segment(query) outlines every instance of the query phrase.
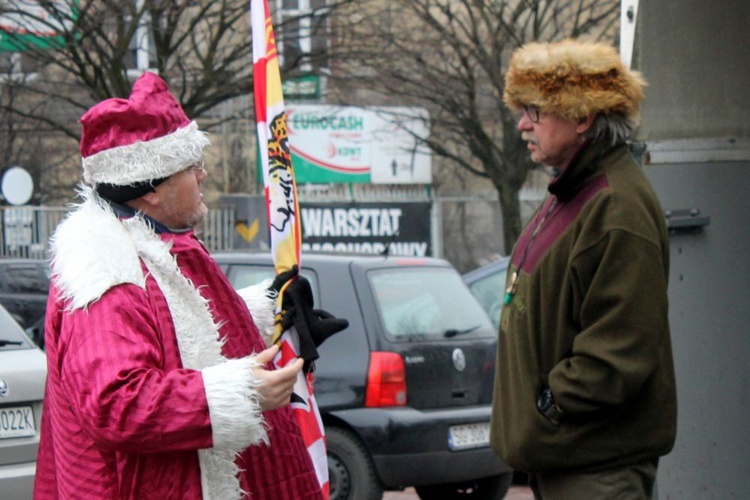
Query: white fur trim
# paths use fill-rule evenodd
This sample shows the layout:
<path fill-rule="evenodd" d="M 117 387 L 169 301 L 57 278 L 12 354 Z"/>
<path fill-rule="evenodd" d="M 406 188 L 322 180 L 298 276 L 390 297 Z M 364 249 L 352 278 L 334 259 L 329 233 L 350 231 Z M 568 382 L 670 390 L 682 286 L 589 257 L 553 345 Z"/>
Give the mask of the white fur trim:
<path fill-rule="evenodd" d="M 169 252 L 169 246 L 165 244 L 144 220 L 139 217 L 132 217 L 121 222 L 128 229 L 137 245 L 138 252 L 166 298 L 175 327 L 183 365 L 187 368 L 200 370 L 206 367 L 222 363 L 227 360 L 221 353 L 222 341 L 219 337 L 219 329 L 211 315 L 207 300 L 200 295 L 193 285 L 181 272 L 177 265 L 175 257 Z"/>
<path fill-rule="evenodd" d="M 51 240 L 51 269 L 63 299 L 68 300 L 72 309 L 83 308 L 97 300 L 109 289 L 119 284 L 130 283 L 145 288 L 145 280 L 136 248 L 131 236 L 118 220 L 108 205 L 100 204 L 90 188 L 84 186 L 79 193 L 85 201 L 59 224 Z"/>
<path fill-rule="evenodd" d="M 271 338 L 273 337 L 275 328 L 275 301 L 267 296 L 266 290 L 271 286 L 273 279 L 269 278 L 258 284 L 249 286 L 236 291 L 245 302 L 262 337 L 267 347 L 271 346 Z"/>
<path fill-rule="evenodd" d="M 168 135 L 147 141 L 140 141 L 127 145 L 108 149 L 82 159 L 84 182 L 91 186 L 102 183 L 125 185 L 167 177 L 201 161 L 203 157 L 203 148 L 210 144 L 206 134 L 198 129 L 197 123 L 193 121 L 188 125 Z"/>
<path fill-rule="evenodd" d="M 263 442 L 268 444 L 267 434 L 264 429 L 258 390 L 259 381 L 254 376 L 252 369 L 261 365 L 252 356 L 240 359 L 232 359 L 222 364 L 203 369 L 202 373 L 211 419 L 213 435 L 213 448 L 234 450 Z"/>
<path fill-rule="evenodd" d="M 211 316 L 208 301 L 201 296 L 190 281 L 180 272 L 174 256 L 169 253 L 169 249 L 142 219 L 135 217 L 122 222 L 128 227 L 138 247 L 139 253 L 165 296 L 174 322 L 177 339 L 183 365 L 187 368 L 199 370 L 225 363 L 226 359 L 221 353 L 222 341 L 219 336 L 219 328 Z M 240 498 L 243 494 L 237 478 L 239 470 L 234 460 L 235 454 L 245 448 L 241 443 L 236 443 L 237 448 L 224 450 L 212 449 L 198 450 L 204 498 L 227 499 Z M 214 429 L 212 421 L 212 435 L 217 440 L 216 432 L 224 429 Z M 257 432 L 264 432 L 262 418 Z"/>

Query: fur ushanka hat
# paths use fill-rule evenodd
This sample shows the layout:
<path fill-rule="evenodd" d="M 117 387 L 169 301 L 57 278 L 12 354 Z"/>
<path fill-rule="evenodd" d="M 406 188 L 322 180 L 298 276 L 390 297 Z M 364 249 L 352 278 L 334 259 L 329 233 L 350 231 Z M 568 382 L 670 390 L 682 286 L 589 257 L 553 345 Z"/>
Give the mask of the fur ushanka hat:
<path fill-rule="evenodd" d="M 504 102 L 514 111 L 521 111 L 525 105 L 537 106 L 542 112 L 551 112 L 572 120 L 585 117 L 592 113 L 617 113 L 638 125 L 639 119 L 639 108 L 644 96 L 643 88 L 646 83 L 641 74 L 625 67 L 615 49 L 609 45 L 572 40 L 553 43 L 530 43 L 517 49 L 511 57 L 510 66 L 505 78 Z"/>

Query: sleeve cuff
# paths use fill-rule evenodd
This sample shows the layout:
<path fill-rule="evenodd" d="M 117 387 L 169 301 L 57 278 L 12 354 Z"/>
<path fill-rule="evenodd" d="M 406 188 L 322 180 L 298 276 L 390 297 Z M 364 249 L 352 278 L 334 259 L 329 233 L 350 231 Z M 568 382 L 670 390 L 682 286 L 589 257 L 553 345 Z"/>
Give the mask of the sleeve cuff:
<path fill-rule="evenodd" d="M 269 278 L 258 284 L 246 287 L 237 291 L 240 296 L 245 302 L 262 337 L 267 347 L 269 346 L 275 329 L 275 301 L 267 296 L 266 291 L 271 285 L 273 280 Z"/>
<path fill-rule="evenodd" d="M 260 382 L 253 375 L 252 368 L 259 365 L 251 355 L 245 358 L 229 360 L 221 364 L 201 370 L 202 374 L 212 427 L 213 447 L 220 450 L 242 450 L 251 445 L 268 442 L 267 434 L 259 400 L 260 396 L 257 388 Z"/>

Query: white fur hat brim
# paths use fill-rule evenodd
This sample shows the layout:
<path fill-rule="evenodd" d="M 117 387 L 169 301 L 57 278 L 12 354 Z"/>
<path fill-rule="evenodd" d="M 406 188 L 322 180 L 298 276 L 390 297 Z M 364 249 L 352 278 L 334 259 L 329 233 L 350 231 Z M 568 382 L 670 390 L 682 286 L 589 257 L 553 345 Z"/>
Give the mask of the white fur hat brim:
<path fill-rule="evenodd" d="M 147 141 L 140 141 L 123 146 L 107 149 L 82 159 L 84 182 L 91 186 L 104 183 L 121 186 L 168 177 L 203 160 L 203 149 L 211 143 L 205 133 L 199 130 L 196 121 L 192 122 L 170 134 Z"/>

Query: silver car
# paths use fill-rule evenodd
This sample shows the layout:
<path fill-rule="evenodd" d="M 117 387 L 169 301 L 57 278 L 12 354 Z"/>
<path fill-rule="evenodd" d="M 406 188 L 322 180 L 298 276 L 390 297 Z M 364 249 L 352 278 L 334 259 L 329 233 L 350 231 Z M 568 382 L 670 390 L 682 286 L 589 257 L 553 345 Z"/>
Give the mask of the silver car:
<path fill-rule="evenodd" d="M 45 355 L 32 341 L 6 310 L 0 305 L 0 496 L 4 500 L 27 500 L 32 498 L 39 439 L 42 404 L 47 370 Z"/>
<path fill-rule="evenodd" d="M 488 314 L 496 329 L 499 328 L 502 309 L 506 278 L 509 264 L 509 257 L 502 257 L 502 258 L 466 273 L 462 277 L 472 293 L 477 299 Z"/>

